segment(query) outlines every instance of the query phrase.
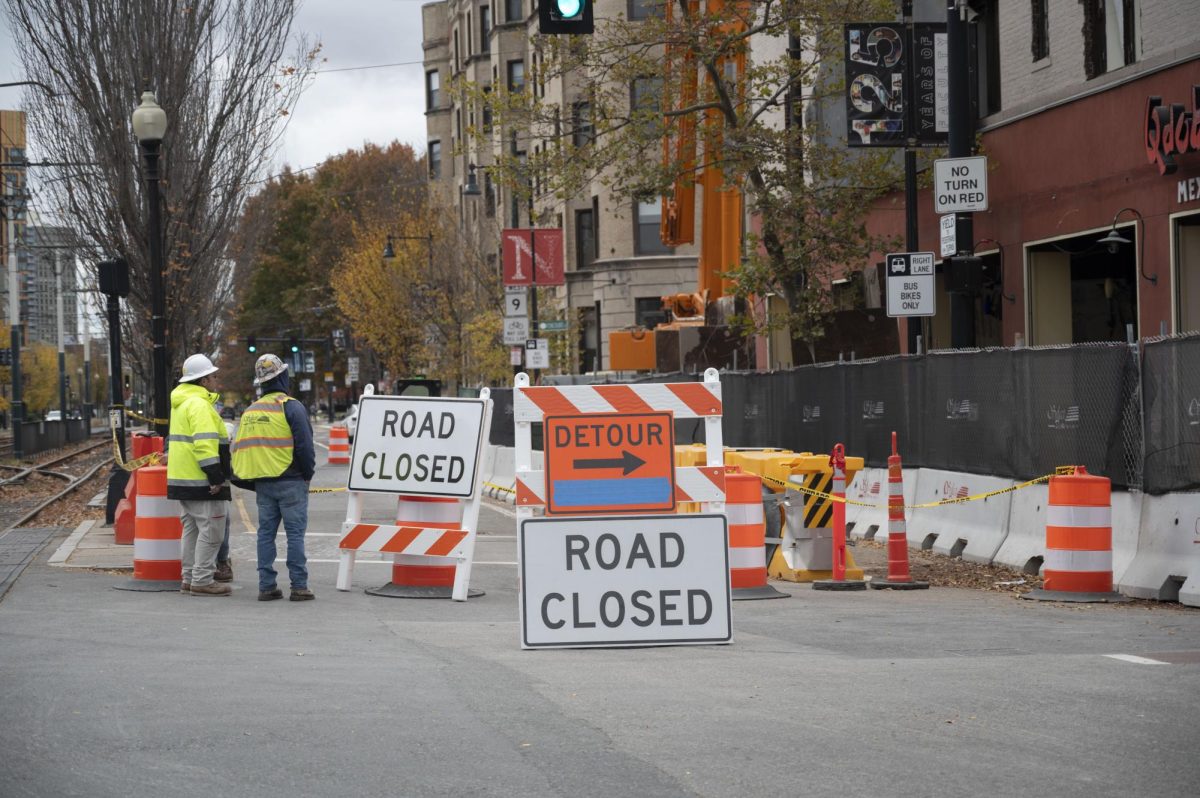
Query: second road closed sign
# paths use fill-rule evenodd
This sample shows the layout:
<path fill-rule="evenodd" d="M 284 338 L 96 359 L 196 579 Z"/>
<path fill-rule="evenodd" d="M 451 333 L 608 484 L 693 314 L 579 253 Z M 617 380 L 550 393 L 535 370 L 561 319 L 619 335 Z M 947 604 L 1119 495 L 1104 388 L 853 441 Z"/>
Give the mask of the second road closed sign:
<path fill-rule="evenodd" d="M 545 418 L 545 438 L 546 509 L 549 514 L 588 514 L 626 512 L 671 511 L 675 508 L 673 414 L 668 412 L 643 413 L 599 413 Z"/>

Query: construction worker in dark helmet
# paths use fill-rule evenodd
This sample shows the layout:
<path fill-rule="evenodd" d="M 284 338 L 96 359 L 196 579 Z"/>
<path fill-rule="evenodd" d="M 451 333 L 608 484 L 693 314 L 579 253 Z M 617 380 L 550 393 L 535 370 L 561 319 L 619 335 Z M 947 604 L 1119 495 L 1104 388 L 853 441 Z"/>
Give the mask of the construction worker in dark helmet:
<path fill-rule="evenodd" d="M 230 470 L 228 433 L 215 408 L 218 395 L 210 390 L 212 377 L 218 370 L 207 356 L 195 353 L 185 360 L 179 383 L 170 395 L 171 410 L 167 451 L 167 499 L 179 500 L 182 529 L 182 573 L 181 592 L 199 596 L 230 595 L 231 586 L 214 581 L 218 551 L 224 537 L 231 491 L 228 481 Z"/>
<path fill-rule="evenodd" d="M 274 354 L 264 354 L 256 360 L 254 384 L 261 388 L 261 396 L 242 414 L 232 449 L 232 462 L 237 484 L 255 491 L 258 514 L 257 549 L 260 602 L 282 598 L 275 568 L 277 530 L 282 520 L 287 540 L 287 564 L 290 580 L 290 601 L 312 600 L 315 596 L 309 588 L 304 542 L 308 509 L 308 487 L 315 470 L 315 455 L 311 425 L 303 404 L 288 395 L 289 383 L 286 364 Z"/>

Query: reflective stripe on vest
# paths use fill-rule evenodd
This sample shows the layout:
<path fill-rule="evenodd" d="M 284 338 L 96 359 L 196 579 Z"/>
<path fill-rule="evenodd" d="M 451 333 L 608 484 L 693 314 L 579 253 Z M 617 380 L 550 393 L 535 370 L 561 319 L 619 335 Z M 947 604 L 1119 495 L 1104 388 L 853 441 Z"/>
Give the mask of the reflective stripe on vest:
<path fill-rule="evenodd" d="M 234 472 L 238 478 L 247 480 L 276 477 L 283 474 L 293 460 L 293 442 L 292 433 L 284 412 L 284 404 L 292 398 L 283 393 L 275 392 L 264 396 L 248 408 L 242 415 L 232 447 L 232 463 Z"/>

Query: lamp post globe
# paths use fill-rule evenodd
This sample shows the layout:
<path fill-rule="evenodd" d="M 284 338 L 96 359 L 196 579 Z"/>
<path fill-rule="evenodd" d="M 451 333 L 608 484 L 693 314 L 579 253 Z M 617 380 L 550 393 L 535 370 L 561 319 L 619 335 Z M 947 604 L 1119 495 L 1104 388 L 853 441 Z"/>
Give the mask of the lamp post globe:
<path fill-rule="evenodd" d="M 147 229 L 151 298 L 154 397 L 153 402 L 154 428 L 156 433 L 165 439 L 168 433 L 169 404 L 167 386 L 167 364 L 163 245 L 159 190 L 159 149 L 167 127 L 167 115 L 157 102 L 154 93 L 147 88 L 142 94 L 140 104 L 134 111 L 131 119 L 133 131 L 139 142 L 145 159 L 146 196 L 148 212 Z"/>

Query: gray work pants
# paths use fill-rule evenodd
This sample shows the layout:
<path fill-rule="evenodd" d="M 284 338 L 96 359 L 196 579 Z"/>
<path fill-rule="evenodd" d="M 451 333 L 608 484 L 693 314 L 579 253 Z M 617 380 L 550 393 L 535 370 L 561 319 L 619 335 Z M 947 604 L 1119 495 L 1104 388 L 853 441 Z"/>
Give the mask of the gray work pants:
<path fill-rule="evenodd" d="M 182 581 L 200 586 L 212 583 L 216 564 L 216 557 L 224 537 L 225 521 L 228 511 L 228 502 L 221 500 L 181 500 L 182 544 Z"/>

